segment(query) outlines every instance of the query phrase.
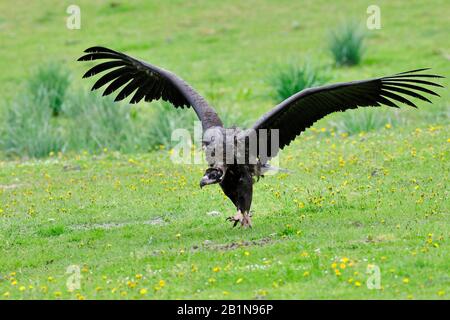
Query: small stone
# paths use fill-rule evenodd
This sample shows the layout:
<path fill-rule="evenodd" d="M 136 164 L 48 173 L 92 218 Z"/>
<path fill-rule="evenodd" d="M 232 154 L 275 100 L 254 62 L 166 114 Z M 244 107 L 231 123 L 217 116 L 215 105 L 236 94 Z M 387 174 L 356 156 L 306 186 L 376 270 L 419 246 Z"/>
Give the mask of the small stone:
<path fill-rule="evenodd" d="M 144 224 L 151 225 L 160 225 L 164 224 L 164 222 L 163 218 L 159 217 L 157 217 L 155 218 L 144 222 Z"/>
<path fill-rule="evenodd" d="M 222 214 L 218 211 L 210 211 L 212 212 L 208 212 L 207 215 L 210 216 L 218 216 Z"/>

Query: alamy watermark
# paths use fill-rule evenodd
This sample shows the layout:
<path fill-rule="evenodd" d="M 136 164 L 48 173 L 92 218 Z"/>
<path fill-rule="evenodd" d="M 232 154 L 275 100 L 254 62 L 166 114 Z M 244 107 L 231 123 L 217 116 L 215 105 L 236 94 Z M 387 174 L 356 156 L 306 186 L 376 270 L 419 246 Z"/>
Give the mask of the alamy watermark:
<path fill-rule="evenodd" d="M 366 282 L 367 288 L 370 290 L 377 289 L 377 290 L 381 289 L 381 275 L 380 268 L 378 265 L 370 264 L 367 267 L 366 272 L 369 276 Z"/>
<path fill-rule="evenodd" d="M 67 29 L 72 30 L 77 30 L 81 29 L 81 10 L 79 6 L 77 5 L 69 5 L 66 10 L 66 13 L 69 15 L 66 20 L 66 25 Z"/>
<path fill-rule="evenodd" d="M 79 290 L 81 287 L 81 273 L 80 266 L 78 265 L 69 265 L 66 270 L 66 274 L 69 274 L 68 279 L 67 277 L 66 284 L 67 290 L 71 292 L 75 290 Z"/>
<path fill-rule="evenodd" d="M 255 165 L 259 163 L 265 163 L 270 159 L 272 164 L 278 164 L 280 158 L 275 156 L 279 150 L 279 129 L 260 129 L 256 130 L 252 129 L 243 130 L 232 128 L 227 128 L 215 127 L 208 129 L 203 132 L 200 121 L 194 122 L 194 133 L 192 138 L 191 132 L 184 128 L 175 129 L 172 133 L 171 140 L 175 145 L 171 152 L 171 159 L 173 163 L 180 164 L 202 164 L 204 159 L 201 154 L 192 152 L 192 145 L 202 145 L 206 161 L 210 163 L 230 165 L 235 164 L 246 164 Z"/>
<path fill-rule="evenodd" d="M 366 25 L 367 29 L 372 30 L 377 30 L 381 29 L 381 10 L 379 6 L 377 5 L 372 5 L 368 6 L 366 11 L 369 16 L 368 17 L 366 21 Z"/>

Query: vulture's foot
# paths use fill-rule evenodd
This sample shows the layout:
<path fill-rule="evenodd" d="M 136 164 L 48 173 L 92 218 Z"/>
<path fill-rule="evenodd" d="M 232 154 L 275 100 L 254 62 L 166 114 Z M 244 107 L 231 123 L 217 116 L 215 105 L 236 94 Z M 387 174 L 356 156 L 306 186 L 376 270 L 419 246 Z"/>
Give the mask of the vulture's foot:
<path fill-rule="evenodd" d="M 242 214 L 241 211 L 238 211 L 235 216 L 228 217 L 226 220 L 232 222 L 234 228 L 239 222 L 240 224 L 240 226 L 245 228 L 250 227 L 251 229 L 252 225 L 249 213 L 246 213 Z"/>
<path fill-rule="evenodd" d="M 239 223 L 241 223 L 242 226 L 242 222 L 244 217 L 240 210 L 236 213 L 236 215 L 235 216 L 231 216 L 226 219 L 228 221 L 232 222 L 234 227 Z"/>
<path fill-rule="evenodd" d="M 243 216 L 243 221 L 241 222 L 241 226 L 243 226 L 245 228 L 250 227 L 248 228 L 252 228 L 251 216 L 250 213 L 245 212 Z"/>

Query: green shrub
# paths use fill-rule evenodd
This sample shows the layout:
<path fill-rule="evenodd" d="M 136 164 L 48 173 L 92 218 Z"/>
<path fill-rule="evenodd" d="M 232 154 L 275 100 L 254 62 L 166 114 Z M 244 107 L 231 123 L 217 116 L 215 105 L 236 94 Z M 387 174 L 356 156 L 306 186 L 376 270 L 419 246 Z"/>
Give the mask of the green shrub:
<path fill-rule="evenodd" d="M 223 123 L 224 127 L 228 128 L 232 127 L 249 128 L 257 118 L 254 119 L 244 116 L 240 110 L 240 106 L 236 104 L 230 108 L 224 108 L 217 110 L 218 113 Z M 261 116 L 258 113 L 256 116 L 257 117 Z"/>
<path fill-rule="evenodd" d="M 347 111 L 337 117 L 337 119 L 329 122 L 330 126 L 340 133 L 347 133 L 351 135 L 363 132 L 367 132 L 385 127 L 388 124 L 394 125 L 401 121 L 396 112 L 398 110 L 382 110 L 379 108 L 358 108 L 360 109 Z"/>
<path fill-rule="evenodd" d="M 174 108 L 170 103 L 162 102 L 159 105 L 157 104 L 150 106 L 155 109 L 154 111 L 153 118 L 148 125 L 148 130 L 147 130 L 149 145 L 154 147 L 163 145 L 167 147 L 171 147 L 177 142 L 172 142 L 171 139 L 173 130 L 178 129 L 187 129 L 192 135 L 195 121 L 199 121 L 195 114 L 194 110 L 190 108 L 188 109 Z"/>
<path fill-rule="evenodd" d="M 132 118 L 131 106 L 122 104 L 115 103 L 111 97 L 103 97 L 96 93 L 88 91 L 81 91 L 76 94 L 68 95 L 62 109 L 64 117 L 61 117 L 59 124 L 64 128 L 64 137 L 67 145 L 67 149 L 76 151 L 83 150 L 88 150 L 93 152 L 101 150 L 105 148 L 126 152 L 130 152 L 143 147 L 143 133 L 140 132 Z"/>
<path fill-rule="evenodd" d="M 351 66 L 359 64 L 361 62 L 365 49 L 364 45 L 365 33 L 358 23 L 354 22 L 348 22 L 338 27 L 337 30 L 330 32 L 329 49 L 337 66 Z"/>
<path fill-rule="evenodd" d="M 61 130 L 57 126 L 52 116 L 52 111 L 37 104 L 33 97 L 29 95 L 23 95 L 7 106 L 5 113 L 5 120 L 1 128 L 0 137 L 0 146 L 6 155 L 13 156 L 43 157 L 48 155 L 51 151 L 59 151 L 64 149 L 64 140 L 61 134 Z M 48 103 L 47 98 L 43 92 L 38 100 L 44 103 Z"/>
<path fill-rule="evenodd" d="M 0 127 L 0 147 L 1 153 L 7 156 L 32 157 L 37 158 L 48 156 L 51 152 L 82 151 L 98 152 L 106 148 L 123 152 L 148 151 L 163 145 L 170 147 L 175 143 L 171 141 L 172 130 L 179 128 L 185 128 L 192 132 L 197 119 L 194 111 L 190 109 L 176 109 L 170 104 L 165 102 L 148 104 L 143 107 L 114 103 L 112 97 L 104 97 L 86 90 L 68 91 L 69 75 L 60 65 L 51 64 L 41 68 L 28 80 L 24 91 L 11 103 L 3 108 L 3 122 Z"/>
<path fill-rule="evenodd" d="M 291 63 L 284 66 L 278 66 L 276 70 L 273 71 L 269 79 L 269 84 L 272 86 L 274 99 L 278 102 L 280 102 L 286 99 L 292 95 L 304 89 L 324 84 L 329 78 L 322 70 L 315 67 L 309 63 L 305 63 L 302 65 Z"/>
<path fill-rule="evenodd" d="M 54 225 L 56 226 L 44 227 L 40 228 L 37 232 L 38 235 L 42 237 L 55 237 L 61 235 L 65 233 L 65 227 L 62 225 Z"/>
<path fill-rule="evenodd" d="M 60 114 L 67 90 L 70 84 L 70 74 L 60 63 L 50 63 L 49 64 L 39 67 L 35 73 L 31 77 L 28 81 L 27 86 L 28 91 L 35 101 L 39 103 L 40 107 L 44 108 L 48 108 L 52 111 L 52 115 L 56 117 Z"/>

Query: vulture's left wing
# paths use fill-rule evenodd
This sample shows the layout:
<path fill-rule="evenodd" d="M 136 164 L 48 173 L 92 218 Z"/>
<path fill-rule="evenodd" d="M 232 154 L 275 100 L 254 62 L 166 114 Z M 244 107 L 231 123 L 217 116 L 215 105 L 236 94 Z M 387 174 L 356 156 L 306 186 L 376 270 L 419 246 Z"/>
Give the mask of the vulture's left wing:
<path fill-rule="evenodd" d="M 401 95 L 418 98 L 428 102 L 432 102 L 420 93 L 425 93 L 438 96 L 439 95 L 424 86 L 430 86 L 443 87 L 436 83 L 426 80 L 430 78 L 444 78 L 437 75 L 419 73 L 427 69 L 418 69 L 385 77 L 366 80 L 341 83 L 306 89 L 285 100 L 258 120 L 253 127 L 259 137 L 259 129 L 279 129 L 279 146 L 270 155 L 271 147 L 267 145 L 268 158 L 260 153 L 258 146 L 258 155 L 263 163 L 274 156 L 291 142 L 302 132 L 320 119 L 331 113 L 360 107 L 377 106 L 385 105 L 398 108 L 397 103 L 403 103 L 415 107 L 414 103 Z M 267 132 L 267 143 L 270 144 L 270 132 Z"/>
<path fill-rule="evenodd" d="M 213 127 L 222 127 L 222 123 L 219 117 L 213 108 L 209 106 L 205 99 L 183 80 L 171 72 L 134 58 L 122 53 L 106 48 L 97 46 L 89 48 L 85 50 L 85 55 L 78 59 L 78 61 L 86 61 L 104 59 L 110 60 L 109 61 L 101 63 L 91 68 L 84 74 L 83 78 L 90 77 L 102 72 L 109 71 L 98 79 L 92 88 L 93 91 L 109 83 L 103 94 L 108 95 L 122 87 L 123 87 L 116 97 L 114 101 L 120 101 L 134 93 L 130 103 L 137 103 L 143 99 L 148 102 L 155 100 L 162 99 L 171 103 L 176 107 L 192 106 L 201 122 L 204 130 Z"/>

